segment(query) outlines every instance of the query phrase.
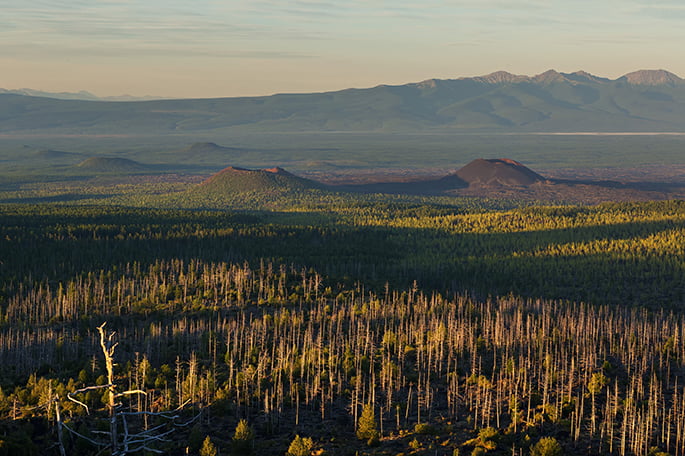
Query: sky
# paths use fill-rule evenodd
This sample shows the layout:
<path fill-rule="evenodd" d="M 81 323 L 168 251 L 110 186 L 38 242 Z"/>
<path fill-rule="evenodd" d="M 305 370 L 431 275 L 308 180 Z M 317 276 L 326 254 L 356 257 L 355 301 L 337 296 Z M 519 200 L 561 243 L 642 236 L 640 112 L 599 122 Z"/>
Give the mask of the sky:
<path fill-rule="evenodd" d="M 89 91 L 99 96 L 136 95 L 180 98 L 250 96 L 291 92 L 321 92 L 347 88 L 416 82 L 433 78 L 446 79 L 482 75 L 501 70 L 533 76 L 549 69 L 565 72 L 581 70 L 612 79 L 639 69 L 667 69 L 685 78 L 685 3 L 680 0 L 393 0 L 321 0 L 0 0 L 0 88 L 10 89 L 28 88 L 53 92 Z"/>

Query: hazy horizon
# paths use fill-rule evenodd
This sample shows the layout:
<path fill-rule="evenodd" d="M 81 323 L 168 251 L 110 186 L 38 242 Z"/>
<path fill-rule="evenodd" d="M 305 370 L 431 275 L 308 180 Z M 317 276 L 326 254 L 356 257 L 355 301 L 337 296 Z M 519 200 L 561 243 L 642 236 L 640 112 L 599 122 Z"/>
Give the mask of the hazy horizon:
<path fill-rule="evenodd" d="M 4 1 L 0 24 L 2 77 L 0 87 L 11 90 L 26 88 L 50 92 L 87 91 L 101 97 L 121 95 L 192 98 L 270 95 L 275 93 L 316 92 L 414 82 L 432 78 L 446 79 L 484 75 L 501 70 L 516 74 L 535 75 L 551 69 L 566 73 L 582 70 L 612 79 L 639 69 L 663 69 L 685 76 L 685 62 L 678 58 L 685 33 L 681 27 L 685 6 L 675 1 L 617 0 L 568 2 L 536 0 L 522 0 L 512 4 L 499 0 L 470 0 L 413 2 L 409 1 L 383 2 L 354 1 L 343 4 L 330 1 L 237 0 L 226 3 L 206 0 L 190 3 L 177 0 L 136 2 L 103 0 L 47 1 L 29 5 Z"/>
<path fill-rule="evenodd" d="M 229 96 L 213 96 L 181 97 L 126 93 L 99 95 L 83 89 L 70 91 L 52 91 L 39 89 L 32 87 L 10 88 L 0 86 L 0 93 L 4 92 L 34 96 L 64 95 L 66 99 L 74 99 L 91 100 L 102 100 L 125 101 L 191 99 L 239 98 L 243 97 L 280 95 L 285 94 L 299 94 L 326 93 L 354 89 L 366 89 L 387 85 L 381 82 L 373 86 L 341 87 L 326 90 L 305 92 L 306 91 L 278 92 L 255 95 L 248 94 Z M 665 68 L 639 68 L 617 77 L 609 78 L 601 74 L 593 73 L 582 69 L 566 72 L 557 72 L 563 75 L 575 74 L 584 72 L 596 77 L 613 81 L 629 74 L 644 71 L 650 72 L 665 71 L 680 78 L 679 74 L 674 73 Z M 506 72 L 506 70 L 497 70 L 490 73 L 465 76 L 457 76 L 446 78 L 429 78 L 419 81 L 406 81 L 391 85 L 396 86 L 419 83 L 432 80 L 454 80 L 485 77 L 501 72 Z M 556 69 L 551 68 L 543 72 L 536 74 L 528 74 L 510 73 L 516 76 L 535 78 Z"/>

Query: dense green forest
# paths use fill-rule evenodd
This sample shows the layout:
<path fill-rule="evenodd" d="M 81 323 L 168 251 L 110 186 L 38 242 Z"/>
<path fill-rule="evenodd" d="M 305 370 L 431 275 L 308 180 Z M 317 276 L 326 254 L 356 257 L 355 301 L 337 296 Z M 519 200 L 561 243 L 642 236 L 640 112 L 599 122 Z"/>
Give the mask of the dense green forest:
<path fill-rule="evenodd" d="M 273 454 L 502 455 L 605 454 L 628 455 L 685 454 L 685 314 L 685 202 L 677 201 L 544 206 L 482 200 L 307 193 L 259 210 L 219 210 L 219 204 L 193 210 L 193 193 L 176 192 L 175 201 L 186 201 L 188 209 L 145 209 L 154 196 L 137 205 L 2 204 L 0 212 L 0 454 L 111 454 L 114 432 L 118 454 Z M 114 361 L 108 372 L 107 346 Z"/>

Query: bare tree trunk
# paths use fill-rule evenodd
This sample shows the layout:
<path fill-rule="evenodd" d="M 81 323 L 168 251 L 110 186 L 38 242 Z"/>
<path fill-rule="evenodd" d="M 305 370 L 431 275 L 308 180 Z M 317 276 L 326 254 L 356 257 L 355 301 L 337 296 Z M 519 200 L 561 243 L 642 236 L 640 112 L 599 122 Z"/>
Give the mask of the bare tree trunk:
<path fill-rule="evenodd" d="M 66 452 L 64 447 L 63 438 L 63 429 L 62 425 L 61 412 L 59 402 L 59 398 L 56 394 L 54 397 L 55 411 L 57 427 L 58 437 L 58 443 L 60 454 L 62 456 L 66 456 Z"/>
<path fill-rule="evenodd" d="M 100 343 L 105 359 L 105 365 L 107 373 L 108 385 L 108 408 L 110 419 L 110 438 L 112 453 L 113 456 L 118 454 L 117 426 L 115 408 L 116 410 L 116 388 L 114 382 L 114 363 L 113 359 L 114 351 L 117 345 L 113 340 L 116 333 L 105 334 L 105 328 L 106 322 L 97 328 L 100 335 Z"/>

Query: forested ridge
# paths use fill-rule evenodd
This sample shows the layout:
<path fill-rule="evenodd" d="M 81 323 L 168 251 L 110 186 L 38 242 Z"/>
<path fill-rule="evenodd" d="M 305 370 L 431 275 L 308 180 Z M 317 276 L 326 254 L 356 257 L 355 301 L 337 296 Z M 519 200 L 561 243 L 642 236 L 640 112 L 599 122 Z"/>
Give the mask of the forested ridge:
<path fill-rule="evenodd" d="M 558 454 L 685 454 L 685 425 L 683 305 L 685 301 L 685 202 L 609 203 L 597 206 L 530 206 L 506 209 L 392 199 L 340 199 L 330 205 L 304 201 L 280 212 L 191 210 L 18 204 L 0 206 L 0 375 L 1 454 L 59 454 L 57 422 L 94 436 L 107 420 L 108 398 L 105 387 L 75 394 L 90 411 L 68 399 L 67 393 L 108 382 L 97 326 L 116 332 L 116 383 L 124 389 L 145 391 L 122 399 L 122 411 L 159 413 L 174 410 L 190 422 L 152 447 L 169 454 L 211 454 L 212 446 L 223 454 L 285 454 L 293 444 L 306 454 Z M 95 454 L 102 449 L 64 430 L 62 447 L 72 454 Z M 146 420 L 131 417 L 130 427 L 154 427 Z"/>

